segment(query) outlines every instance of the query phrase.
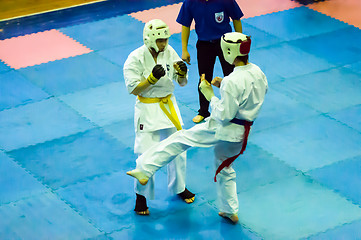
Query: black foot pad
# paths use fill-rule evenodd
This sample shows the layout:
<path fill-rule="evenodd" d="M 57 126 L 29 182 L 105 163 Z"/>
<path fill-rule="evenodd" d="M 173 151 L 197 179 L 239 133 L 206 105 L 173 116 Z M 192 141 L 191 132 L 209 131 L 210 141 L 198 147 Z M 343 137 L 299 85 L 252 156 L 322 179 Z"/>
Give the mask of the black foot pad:
<path fill-rule="evenodd" d="M 137 194 L 136 193 L 137 198 L 136 199 L 136 203 L 134 211 L 138 212 L 142 212 L 147 210 L 148 209 L 146 201 L 146 198 L 144 196 Z"/>
<path fill-rule="evenodd" d="M 195 196 L 195 194 L 191 193 L 186 187 L 185 190 L 181 193 L 178 194 L 178 196 L 180 196 L 183 200 L 188 199 L 189 199 Z"/>

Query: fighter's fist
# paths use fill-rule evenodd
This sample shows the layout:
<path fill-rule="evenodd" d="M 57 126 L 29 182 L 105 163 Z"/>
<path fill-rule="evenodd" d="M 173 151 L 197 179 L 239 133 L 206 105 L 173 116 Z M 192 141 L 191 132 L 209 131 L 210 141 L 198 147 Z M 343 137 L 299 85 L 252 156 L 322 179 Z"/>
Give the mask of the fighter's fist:
<path fill-rule="evenodd" d="M 182 61 L 177 61 L 179 62 L 175 62 L 173 65 L 175 69 L 177 74 L 182 77 L 186 77 L 185 76 L 187 72 L 187 68 L 186 64 Z"/>
<path fill-rule="evenodd" d="M 220 88 L 221 82 L 223 79 L 220 77 L 215 77 L 211 82 L 212 85 L 217 87 Z"/>
<path fill-rule="evenodd" d="M 158 64 L 157 65 L 156 64 L 152 70 L 152 73 L 148 76 L 147 80 L 150 84 L 154 85 L 159 79 L 165 75 L 165 70 L 162 65 Z"/>
<path fill-rule="evenodd" d="M 164 76 L 166 72 L 165 71 L 165 70 L 162 65 L 158 64 L 156 65 L 155 65 L 152 71 L 153 76 L 159 80 L 160 78 Z"/>

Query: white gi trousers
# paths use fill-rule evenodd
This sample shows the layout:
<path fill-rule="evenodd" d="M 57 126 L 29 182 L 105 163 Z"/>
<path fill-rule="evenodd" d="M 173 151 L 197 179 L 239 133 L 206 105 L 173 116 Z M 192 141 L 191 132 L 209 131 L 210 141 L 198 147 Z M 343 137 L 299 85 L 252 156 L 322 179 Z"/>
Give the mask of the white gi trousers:
<path fill-rule="evenodd" d="M 183 192 L 185 189 L 186 167 L 186 151 L 174 159 L 167 167 L 168 179 L 168 188 L 171 194 L 177 194 Z M 172 134 L 178 130 L 174 126 L 174 128 L 163 129 L 155 131 L 149 132 L 137 132 L 136 135 L 134 149 L 135 153 L 139 156 L 147 150 L 152 148 L 152 147 Z M 148 199 L 154 199 L 154 185 L 155 179 L 154 174 L 149 180 L 147 185 L 143 186 L 135 179 L 135 191 L 136 193 L 144 196 Z M 137 162 L 137 168 L 139 167 Z"/>
<path fill-rule="evenodd" d="M 242 146 L 242 142 L 231 142 L 219 140 L 214 136 L 218 125 L 213 119 L 208 119 L 205 123 L 195 125 L 195 126 L 187 130 L 182 130 L 175 133 L 159 144 L 151 148 L 137 159 L 137 168 L 143 171 L 148 177 L 152 177 L 155 172 L 173 160 L 179 155 L 191 147 L 210 147 L 214 146 L 214 158 L 215 170 L 226 159 L 239 153 Z M 219 211 L 227 213 L 234 214 L 238 213 L 238 202 L 236 182 L 236 173 L 231 165 L 223 169 L 217 176 L 217 188 Z"/>

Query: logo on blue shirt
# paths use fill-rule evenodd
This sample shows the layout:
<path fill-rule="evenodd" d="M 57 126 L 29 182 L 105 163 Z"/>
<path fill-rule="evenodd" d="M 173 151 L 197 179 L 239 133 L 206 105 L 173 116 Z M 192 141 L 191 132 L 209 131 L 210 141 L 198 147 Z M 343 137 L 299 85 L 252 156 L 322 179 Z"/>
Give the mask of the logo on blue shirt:
<path fill-rule="evenodd" d="M 217 23 L 219 23 L 223 22 L 224 18 L 224 12 L 218 12 L 220 13 L 215 13 L 215 19 Z"/>

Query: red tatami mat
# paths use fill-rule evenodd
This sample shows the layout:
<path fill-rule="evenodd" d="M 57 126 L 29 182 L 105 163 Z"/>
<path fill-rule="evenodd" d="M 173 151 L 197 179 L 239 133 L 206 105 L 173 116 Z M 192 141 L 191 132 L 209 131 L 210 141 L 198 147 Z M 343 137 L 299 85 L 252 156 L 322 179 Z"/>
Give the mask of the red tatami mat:
<path fill-rule="evenodd" d="M 248 18 L 265 14 L 275 12 L 281 11 L 301 6 L 301 5 L 293 1 L 289 0 L 236 0 L 238 3 L 244 14 L 244 18 Z M 156 18 L 161 19 L 168 24 L 170 29 L 171 33 L 181 33 L 181 25 L 176 22 L 177 17 L 182 4 L 183 3 L 178 3 L 180 4 L 175 4 L 157 8 L 138 12 L 133 13 L 129 14 L 136 19 L 145 23 L 151 20 Z M 194 21 L 191 27 L 191 29 L 194 29 Z"/>
<path fill-rule="evenodd" d="M 145 23 L 155 18 L 163 20 L 169 27 L 172 34 L 175 33 L 180 33 L 181 31 L 181 25 L 176 22 L 177 17 L 182 4 L 183 3 L 178 3 L 180 4 L 175 4 L 157 8 L 148 10 L 141 11 L 129 14 L 131 16 L 138 20 L 143 22 Z M 194 23 L 193 21 L 191 28 L 192 29 L 194 29 Z"/>
<path fill-rule="evenodd" d="M 298 3 L 290 0 L 240 0 L 236 0 L 236 1 L 242 10 L 244 14 L 244 18 L 249 18 L 266 14 L 281 11 L 290 9 L 301 6 L 302 5 Z"/>
<path fill-rule="evenodd" d="M 53 30 L 7 39 L 0 41 L 0 59 L 11 67 L 17 69 L 57 60 L 91 52 L 91 50 L 77 42 L 71 38 L 58 31 L 53 29 Z"/>
<path fill-rule="evenodd" d="M 361 1 L 359 0 L 328 0 L 330 1 L 326 1 L 313 4 L 307 6 L 310 8 L 317 11 L 339 20 L 355 26 L 361 29 Z"/>

